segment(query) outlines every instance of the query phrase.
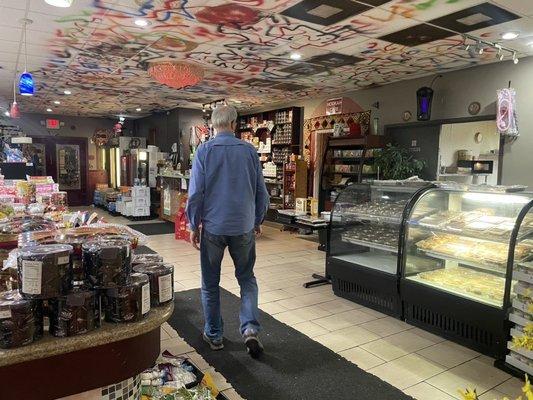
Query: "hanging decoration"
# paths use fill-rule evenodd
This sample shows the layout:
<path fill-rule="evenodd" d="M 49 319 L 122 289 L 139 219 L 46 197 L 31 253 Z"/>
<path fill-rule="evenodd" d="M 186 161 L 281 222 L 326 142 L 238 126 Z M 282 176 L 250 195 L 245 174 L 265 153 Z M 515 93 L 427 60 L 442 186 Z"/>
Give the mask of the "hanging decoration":
<path fill-rule="evenodd" d="M 204 75 L 201 67 L 191 64 L 180 62 L 164 62 L 152 64 L 148 69 L 148 74 L 153 78 L 158 82 L 170 87 L 178 89 L 198 84 L 202 80 Z"/>
<path fill-rule="evenodd" d="M 25 64 L 25 68 L 19 79 L 19 91 L 20 95 L 25 96 L 34 96 L 34 81 L 31 73 L 27 72 L 27 33 L 26 29 L 27 25 L 33 23 L 33 21 L 28 19 L 22 19 L 23 26 L 24 44 Z"/>
<path fill-rule="evenodd" d="M 509 87 L 509 88 L 502 89 L 497 91 L 497 128 L 500 135 L 514 140 L 519 137 L 516 110 L 516 93 L 515 89 Z"/>
<path fill-rule="evenodd" d="M 91 139 L 92 143 L 93 143 L 97 146 L 103 146 L 108 143 L 109 139 L 109 138 L 112 134 L 109 130 L 103 129 L 96 129 Z"/>
<path fill-rule="evenodd" d="M 21 115 L 20 110 L 20 109 L 16 100 L 16 96 L 15 81 L 13 81 L 13 100 L 9 113 L 11 118 L 19 119 Z"/>

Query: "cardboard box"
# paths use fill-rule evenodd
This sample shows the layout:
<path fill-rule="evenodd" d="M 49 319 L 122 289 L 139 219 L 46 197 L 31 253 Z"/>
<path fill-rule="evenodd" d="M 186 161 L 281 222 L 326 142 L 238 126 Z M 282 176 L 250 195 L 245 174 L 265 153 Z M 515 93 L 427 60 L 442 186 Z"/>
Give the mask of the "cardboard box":
<path fill-rule="evenodd" d="M 149 216 L 150 214 L 150 207 L 142 206 L 140 207 L 133 207 L 133 211 L 132 216 L 137 217 L 145 216 Z"/>
<path fill-rule="evenodd" d="M 318 217 L 319 215 L 318 204 L 318 200 L 315 198 L 310 198 L 310 212 L 313 217 Z"/>
<path fill-rule="evenodd" d="M 306 213 L 308 212 L 307 202 L 307 198 L 296 198 L 295 201 L 295 211 Z"/>
<path fill-rule="evenodd" d="M 133 203 L 131 202 L 125 202 L 123 208 L 122 214 L 126 216 L 132 216 L 133 214 L 133 208 L 134 210 Z"/>
<path fill-rule="evenodd" d="M 144 197 L 132 197 L 132 202 L 133 200 L 134 207 L 149 207 L 150 205 L 150 198 Z"/>
<path fill-rule="evenodd" d="M 150 188 L 146 186 L 133 186 L 131 189 L 132 198 L 133 197 L 150 197 Z"/>

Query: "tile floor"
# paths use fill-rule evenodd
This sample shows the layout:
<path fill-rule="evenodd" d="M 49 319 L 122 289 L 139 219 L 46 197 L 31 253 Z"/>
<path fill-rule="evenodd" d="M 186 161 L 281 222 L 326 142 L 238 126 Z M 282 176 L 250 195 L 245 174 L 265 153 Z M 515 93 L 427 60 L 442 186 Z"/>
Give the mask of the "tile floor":
<path fill-rule="evenodd" d="M 476 388 L 481 400 L 501 399 L 505 396 L 515 399 L 521 393 L 521 381 L 492 366 L 492 359 L 375 311 L 335 296 L 330 285 L 307 289 L 302 287 L 303 283 L 310 280 L 311 273 L 323 273 L 325 253 L 316 250 L 317 244 L 272 227 L 265 227 L 265 234 L 257 241 L 257 262 L 255 271 L 260 289 L 260 308 L 286 324 L 300 331 L 354 363 L 363 369 L 381 378 L 419 400 L 445 400 L 460 399 L 459 389 Z M 199 255 L 188 243 L 177 241 L 170 235 L 150 236 L 149 246 L 175 265 L 175 291 L 198 288 L 200 284 Z M 162 328 L 162 350 L 167 349 L 175 354 L 186 354 L 203 370 L 210 370 L 219 386 L 230 399 L 241 399 L 224 377 L 214 370 L 166 323 Z M 221 286 L 239 296 L 238 285 L 234 277 L 232 263 L 229 256 L 223 260 Z"/>

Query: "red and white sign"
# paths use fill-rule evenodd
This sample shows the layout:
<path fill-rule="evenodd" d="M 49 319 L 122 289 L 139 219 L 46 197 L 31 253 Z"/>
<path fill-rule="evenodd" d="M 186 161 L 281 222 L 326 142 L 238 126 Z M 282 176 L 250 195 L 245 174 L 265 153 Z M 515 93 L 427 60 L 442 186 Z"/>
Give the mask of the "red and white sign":
<path fill-rule="evenodd" d="M 46 119 L 46 128 L 49 129 L 60 129 L 60 121 L 57 119 Z"/>
<path fill-rule="evenodd" d="M 341 98 L 333 98 L 335 99 L 330 99 L 326 101 L 326 115 L 331 115 L 340 114 L 342 113 L 342 109 L 343 99 Z"/>

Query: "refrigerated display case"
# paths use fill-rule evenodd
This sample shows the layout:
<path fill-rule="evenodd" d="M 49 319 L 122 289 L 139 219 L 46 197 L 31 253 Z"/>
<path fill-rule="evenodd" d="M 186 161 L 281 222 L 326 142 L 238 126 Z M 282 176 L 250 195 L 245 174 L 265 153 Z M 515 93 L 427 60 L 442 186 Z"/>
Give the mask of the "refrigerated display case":
<path fill-rule="evenodd" d="M 533 241 L 529 238 L 533 230 L 533 214 L 521 221 L 525 209 L 531 205 L 533 194 L 523 191 L 514 193 L 515 188 L 495 187 L 476 185 L 471 186 L 448 183 L 424 190 L 415 200 L 406 221 L 404 247 L 402 253 L 402 276 L 400 285 L 405 321 L 488 355 L 501 359 L 505 353 L 508 331 L 506 325 L 508 304 L 511 300 L 513 262 L 520 263 L 527 261 L 533 256 Z"/>
<path fill-rule="evenodd" d="M 405 214 L 411 203 L 412 198 L 430 183 L 425 182 L 389 181 L 375 182 L 370 184 L 360 183 L 350 185 L 339 194 L 332 210 L 329 248 L 327 258 L 327 275 L 331 277 L 333 288 L 335 294 L 366 306 L 399 318 L 403 315 L 399 291 L 399 255 Z"/>

